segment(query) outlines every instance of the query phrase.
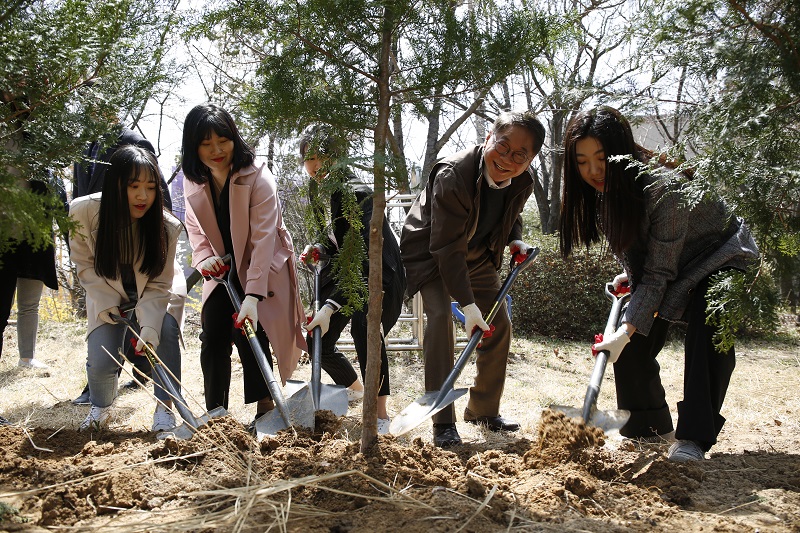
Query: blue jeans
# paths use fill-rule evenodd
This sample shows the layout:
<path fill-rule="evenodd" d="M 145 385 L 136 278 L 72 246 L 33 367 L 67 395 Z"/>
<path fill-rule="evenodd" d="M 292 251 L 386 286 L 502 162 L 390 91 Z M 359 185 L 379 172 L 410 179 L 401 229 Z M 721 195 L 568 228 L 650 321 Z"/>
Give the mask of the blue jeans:
<path fill-rule="evenodd" d="M 88 339 L 87 375 L 92 405 L 105 408 L 112 404 L 117 395 L 118 373 L 122 359 L 119 350 L 127 350 L 127 326 L 123 325 L 102 324 L 89 334 Z M 179 344 L 179 331 L 176 319 L 169 314 L 165 314 L 161 330 L 159 346 L 156 351 L 162 362 L 177 379 L 181 379 L 181 358 Z M 154 372 L 155 396 L 168 406 L 172 404 L 172 397 L 160 386 Z M 175 382 L 176 390 L 180 390 L 180 384 Z"/>

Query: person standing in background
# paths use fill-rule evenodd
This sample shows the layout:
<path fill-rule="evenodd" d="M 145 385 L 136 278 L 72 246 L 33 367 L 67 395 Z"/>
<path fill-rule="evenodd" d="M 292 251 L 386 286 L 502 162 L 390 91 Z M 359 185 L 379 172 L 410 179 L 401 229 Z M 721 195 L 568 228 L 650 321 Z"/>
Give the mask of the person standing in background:
<path fill-rule="evenodd" d="M 47 364 L 35 358 L 35 350 L 39 319 L 39 305 L 44 286 L 54 290 L 58 290 L 55 260 L 55 249 L 52 243 L 40 249 L 34 249 L 31 244 L 20 236 L 15 241 L 10 250 L 0 255 L 0 356 L 3 348 L 3 333 L 8 323 L 15 294 L 17 301 L 17 332 L 19 356 L 18 366 L 27 368 L 48 369 Z M 17 185 L 43 197 L 45 205 L 60 203 L 67 212 L 68 206 L 63 181 L 56 173 L 48 172 L 38 177 L 30 176 L 24 169 L 14 168 L 8 171 L 17 177 Z M 19 151 L 29 135 L 25 130 L 26 104 L 24 99 L 6 92 L 2 92 L 2 103 L 18 112 L 17 125 L 17 132 L 10 134 L 5 142 L 5 149 L 11 152 Z M 55 197 L 57 202 L 48 201 L 46 197 Z"/>

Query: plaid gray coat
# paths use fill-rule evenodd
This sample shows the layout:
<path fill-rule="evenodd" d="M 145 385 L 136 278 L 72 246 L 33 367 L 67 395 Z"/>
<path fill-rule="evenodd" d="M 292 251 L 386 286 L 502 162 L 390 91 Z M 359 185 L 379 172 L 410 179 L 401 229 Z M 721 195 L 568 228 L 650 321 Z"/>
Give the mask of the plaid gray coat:
<path fill-rule="evenodd" d="M 689 209 L 686 196 L 679 182 L 664 172 L 657 176 L 643 175 L 646 204 L 645 223 L 641 226 L 637 239 L 621 259 L 631 285 L 632 295 L 623 320 L 634 325 L 641 334 L 648 335 L 656 316 L 672 321 L 686 321 L 685 311 L 694 289 L 702 279 L 721 270 L 732 268 L 745 271 L 748 263 L 758 258 L 758 248 L 747 226 L 741 218 L 734 217 L 724 202 L 718 199 L 706 198 Z"/>

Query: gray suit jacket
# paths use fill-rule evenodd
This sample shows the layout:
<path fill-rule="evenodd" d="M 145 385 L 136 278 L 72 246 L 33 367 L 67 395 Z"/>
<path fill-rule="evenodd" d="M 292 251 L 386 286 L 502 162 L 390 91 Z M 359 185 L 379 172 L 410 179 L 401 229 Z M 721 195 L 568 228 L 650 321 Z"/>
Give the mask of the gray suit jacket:
<path fill-rule="evenodd" d="M 730 268 L 745 270 L 748 264 L 758 257 L 758 248 L 747 226 L 741 218 L 734 217 L 722 200 L 705 198 L 690 209 L 686 204 L 687 198 L 679 182 L 665 170 L 658 174 L 639 177 L 643 180 L 646 203 L 646 223 L 641 226 L 637 240 L 621 259 L 630 280 L 632 296 L 623 320 L 632 324 L 644 335 L 648 335 L 656 316 L 672 321 L 685 321 L 684 314 L 694 289 L 702 279 L 721 270 Z"/>

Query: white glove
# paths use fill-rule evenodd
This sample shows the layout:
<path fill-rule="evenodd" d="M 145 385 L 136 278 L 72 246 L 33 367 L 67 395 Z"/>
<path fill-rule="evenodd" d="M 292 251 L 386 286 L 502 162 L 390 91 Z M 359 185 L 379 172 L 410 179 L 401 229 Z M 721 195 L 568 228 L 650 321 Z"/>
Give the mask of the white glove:
<path fill-rule="evenodd" d="M 199 263 L 196 268 L 202 275 L 207 277 L 211 275 L 218 275 L 220 270 L 224 265 L 224 264 L 221 258 L 217 256 L 212 256 L 204 260 Z"/>
<path fill-rule="evenodd" d="M 480 310 L 474 302 L 462 308 L 465 318 L 465 326 L 468 336 L 472 337 L 473 330 L 477 327 L 486 332 L 490 330 L 490 327 L 486 323 L 483 318 Z"/>
<path fill-rule="evenodd" d="M 258 321 L 257 307 L 259 300 L 255 297 L 251 295 L 247 295 L 242 303 L 236 319 L 236 327 L 238 328 L 242 326 L 245 319 L 249 319 L 254 328 Z"/>
<path fill-rule="evenodd" d="M 325 335 L 329 328 L 331 316 L 336 312 L 330 305 L 323 305 L 315 314 L 312 320 L 306 325 L 306 330 L 313 332 L 315 327 L 319 326 L 321 331 L 321 335 Z"/>
<path fill-rule="evenodd" d="M 624 348 L 630 341 L 630 339 L 624 326 L 622 326 L 613 333 L 608 335 L 604 335 L 602 341 L 593 345 L 593 350 L 598 352 L 603 351 L 608 351 L 609 355 L 607 359 L 607 362 L 612 364 L 616 362 Z"/>
<path fill-rule="evenodd" d="M 113 314 L 119 317 L 121 314 L 118 307 L 115 306 L 100 312 L 98 316 L 99 319 L 106 323 L 114 325 L 117 324 L 111 317 L 110 315 Z"/>
<path fill-rule="evenodd" d="M 152 348 L 155 352 L 159 344 L 159 335 L 157 331 L 149 326 L 146 326 L 141 328 L 139 335 L 140 339 L 137 339 L 136 352 L 143 352 L 145 343 L 150 344 Z"/>
<path fill-rule="evenodd" d="M 521 240 L 513 240 L 509 245 L 509 251 L 516 261 L 517 264 L 523 262 L 534 247 L 528 244 Z"/>
<path fill-rule="evenodd" d="M 620 286 L 624 283 L 629 282 L 627 273 L 623 272 L 615 277 L 612 283 L 615 292 L 618 292 L 620 290 Z"/>

